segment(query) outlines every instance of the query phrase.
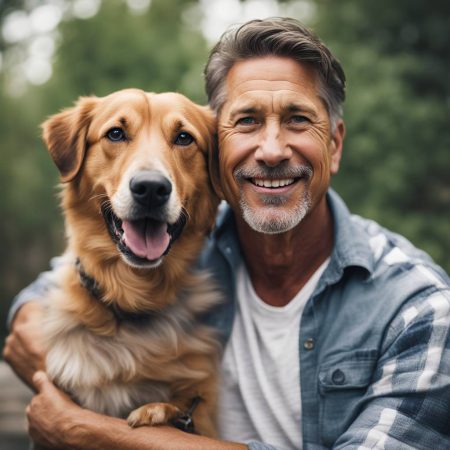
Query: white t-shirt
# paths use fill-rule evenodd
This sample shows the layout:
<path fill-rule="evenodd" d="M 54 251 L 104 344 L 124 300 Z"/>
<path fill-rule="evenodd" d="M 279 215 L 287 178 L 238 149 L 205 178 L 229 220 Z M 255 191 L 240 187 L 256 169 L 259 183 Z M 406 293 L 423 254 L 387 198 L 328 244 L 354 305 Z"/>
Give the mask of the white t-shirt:
<path fill-rule="evenodd" d="M 257 440 L 284 449 L 302 449 L 302 444 L 299 351 L 299 332 L 301 316 L 305 305 L 315 288 L 329 261 L 329 257 L 317 270 L 306 284 L 285 307 L 276 307 L 266 304 L 256 295 L 244 264 L 237 270 L 237 297 L 236 314 L 230 339 L 227 344 L 222 363 L 222 377 L 219 393 L 219 434 L 222 439 L 246 443 L 251 440 Z"/>

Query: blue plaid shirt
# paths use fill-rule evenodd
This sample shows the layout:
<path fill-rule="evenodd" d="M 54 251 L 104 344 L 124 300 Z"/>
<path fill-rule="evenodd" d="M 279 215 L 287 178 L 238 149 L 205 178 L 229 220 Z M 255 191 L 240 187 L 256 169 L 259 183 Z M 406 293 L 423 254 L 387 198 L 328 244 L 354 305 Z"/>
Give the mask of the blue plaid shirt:
<path fill-rule="evenodd" d="M 415 248 L 406 239 L 383 228 L 374 222 L 350 214 L 338 195 L 330 189 L 327 199 L 334 218 L 334 247 L 329 264 L 304 310 L 301 319 L 299 342 L 303 442 L 297 446 L 305 450 L 341 449 L 430 450 L 450 450 L 450 285 L 448 276 L 423 252 Z M 213 272 L 226 300 L 205 319 L 220 330 L 225 343 L 232 331 L 235 300 L 235 271 L 239 266 L 242 258 L 231 212 L 226 206 L 219 215 L 217 227 L 206 243 L 199 265 Z M 10 312 L 10 319 L 20 305 L 33 298 L 42 297 L 53 283 L 52 272 L 47 272 L 17 297 Z M 272 446 L 259 442 L 250 442 L 250 450 L 275 450 Z"/>

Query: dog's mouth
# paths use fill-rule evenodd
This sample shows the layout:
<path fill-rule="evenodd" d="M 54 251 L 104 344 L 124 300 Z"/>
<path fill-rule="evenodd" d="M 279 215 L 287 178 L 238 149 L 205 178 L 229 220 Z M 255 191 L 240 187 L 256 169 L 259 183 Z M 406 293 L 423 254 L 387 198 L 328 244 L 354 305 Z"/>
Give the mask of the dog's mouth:
<path fill-rule="evenodd" d="M 178 219 L 175 223 L 171 224 L 148 217 L 144 217 L 133 220 L 121 220 L 112 210 L 111 203 L 104 203 L 101 208 L 110 236 L 120 252 L 131 265 L 141 267 L 153 267 L 157 266 L 165 255 L 167 255 L 172 245 L 181 234 L 186 223 L 187 212 L 183 209 Z"/>

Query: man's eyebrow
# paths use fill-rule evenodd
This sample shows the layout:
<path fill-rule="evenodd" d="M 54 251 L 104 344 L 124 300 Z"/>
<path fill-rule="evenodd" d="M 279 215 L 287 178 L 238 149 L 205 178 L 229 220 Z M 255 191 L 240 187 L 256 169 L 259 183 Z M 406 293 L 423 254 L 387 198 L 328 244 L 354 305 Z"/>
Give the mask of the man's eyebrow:
<path fill-rule="evenodd" d="M 258 106 L 245 105 L 243 105 L 231 110 L 230 114 L 230 118 L 232 119 L 236 116 L 242 114 L 254 114 L 260 111 L 261 111 L 262 107 L 261 106 L 257 107 Z"/>
<path fill-rule="evenodd" d="M 309 114 L 314 117 L 317 117 L 317 113 L 314 108 L 310 107 L 307 105 L 299 103 L 294 102 L 290 102 L 284 106 L 283 110 L 284 109 L 288 111 L 289 112 L 296 112 L 305 113 Z"/>

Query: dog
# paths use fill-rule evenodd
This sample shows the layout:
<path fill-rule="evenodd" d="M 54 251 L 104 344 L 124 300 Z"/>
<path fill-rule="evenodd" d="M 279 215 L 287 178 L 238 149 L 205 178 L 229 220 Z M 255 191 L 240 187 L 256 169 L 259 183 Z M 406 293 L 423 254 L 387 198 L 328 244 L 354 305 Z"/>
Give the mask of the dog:
<path fill-rule="evenodd" d="M 135 89 L 126 89 L 104 97 L 83 97 L 71 108 L 52 116 L 42 125 L 44 142 L 60 173 L 62 184 L 62 206 L 65 217 L 67 240 L 66 263 L 58 270 L 59 285 L 52 290 L 47 301 L 43 331 L 47 349 L 46 370 L 52 380 L 82 406 L 104 414 L 127 419 L 130 426 L 173 424 L 190 422 L 192 412 L 196 433 L 216 437 L 215 415 L 218 356 L 218 343 L 212 329 L 202 324 L 199 318 L 220 301 L 207 273 L 196 272 L 194 268 L 206 236 L 213 226 L 219 200 L 209 179 L 208 162 L 215 146 L 215 119 L 210 109 L 195 104 L 181 94 L 173 93 L 154 94 Z"/>

